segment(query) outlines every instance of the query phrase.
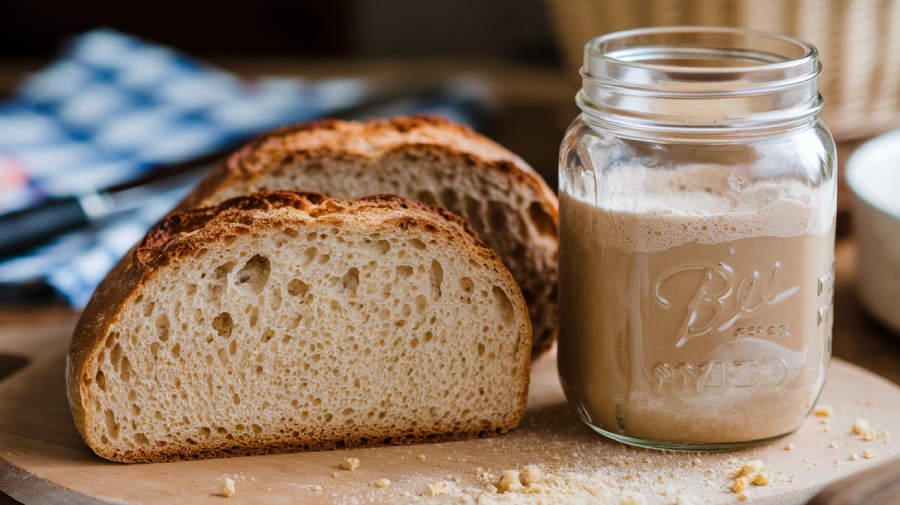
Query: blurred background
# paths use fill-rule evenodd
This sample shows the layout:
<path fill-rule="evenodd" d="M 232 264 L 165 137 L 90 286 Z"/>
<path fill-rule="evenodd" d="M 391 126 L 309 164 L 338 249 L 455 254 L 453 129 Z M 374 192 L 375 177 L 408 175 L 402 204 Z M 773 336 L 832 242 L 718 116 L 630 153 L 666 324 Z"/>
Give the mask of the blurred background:
<path fill-rule="evenodd" d="M 817 44 L 824 70 L 819 83 L 826 102 L 822 117 L 836 136 L 842 161 L 861 141 L 900 125 L 900 0 L 450 0 L 439 2 L 408 0 L 288 0 L 220 1 L 158 0 L 153 2 L 4 0 L 0 11 L 0 214 L 61 200 L 144 184 L 156 174 L 179 173 L 208 166 L 234 146 L 274 126 L 327 116 L 354 118 L 431 111 L 467 123 L 522 156 L 555 188 L 559 140 L 578 111 L 574 103 L 583 44 L 590 38 L 621 29 L 668 25 L 721 25 L 780 32 Z M 154 188 L 157 203 L 88 222 L 58 222 L 59 232 L 86 226 L 86 232 L 59 235 L 50 242 L 27 244 L 4 254 L 3 238 L 14 242 L 19 229 L 0 223 L 0 303 L 55 300 L 79 308 L 108 268 L 180 195 L 175 187 Z M 846 230 L 849 195 L 841 189 L 840 228 Z M 196 179 L 175 181 L 183 187 Z M 32 219 L 23 228 L 36 228 Z"/>

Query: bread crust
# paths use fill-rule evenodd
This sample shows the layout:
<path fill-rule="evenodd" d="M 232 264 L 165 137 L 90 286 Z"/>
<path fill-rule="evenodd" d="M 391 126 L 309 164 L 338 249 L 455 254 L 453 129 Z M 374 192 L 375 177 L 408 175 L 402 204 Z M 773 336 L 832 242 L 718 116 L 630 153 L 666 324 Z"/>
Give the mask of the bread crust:
<path fill-rule="evenodd" d="M 178 211 L 214 204 L 236 186 L 260 187 L 256 184 L 267 175 L 307 161 L 340 158 L 358 158 L 365 164 L 378 159 L 395 159 L 407 154 L 430 154 L 458 160 L 473 170 L 495 176 L 494 180 L 511 180 L 510 190 L 527 194 L 526 199 L 535 202 L 547 217 L 550 228 L 542 238 L 556 240 L 558 221 L 558 202 L 555 194 L 535 171 L 522 159 L 500 145 L 464 126 L 436 116 L 420 115 L 355 122 L 327 119 L 277 129 L 252 141 L 228 157 L 209 171 L 194 190 L 177 206 Z M 533 359 L 551 348 L 556 336 L 555 248 L 547 253 L 524 244 L 529 254 L 540 255 L 540 263 L 555 265 L 550 269 L 530 269 L 518 274 L 513 266 L 520 258 L 503 258 L 525 288 L 525 278 L 544 279 L 555 287 L 546 289 L 549 295 L 532 296 L 527 302 L 532 305 L 535 329 L 532 353 Z M 288 187 L 282 189 L 328 191 L 324 188 Z"/>
<path fill-rule="evenodd" d="M 535 171 L 522 159 L 498 144 L 463 125 L 433 115 L 415 115 L 370 120 L 364 123 L 331 119 L 325 119 L 276 129 L 246 144 L 208 172 L 195 189 L 179 204 L 176 210 L 185 210 L 207 205 L 209 198 L 223 188 L 238 182 L 249 182 L 296 159 L 318 157 L 324 154 L 335 154 L 373 158 L 382 156 L 391 151 L 411 149 L 432 149 L 468 159 L 475 165 L 514 177 L 517 181 L 542 195 L 549 215 L 558 221 L 558 201 L 555 194 Z"/>
<path fill-rule="evenodd" d="M 66 375 L 68 397 L 76 427 L 84 440 L 102 457 L 123 462 L 156 462 L 366 446 L 455 440 L 503 433 L 515 427 L 525 411 L 530 362 L 527 358 L 520 379 L 526 386 L 518 400 L 519 410 L 509 416 L 514 422 L 491 426 L 476 432 L 444 433 L 420 433 L 398 437 L 386 433 L 339 439 L 289 440 L 275 444 L 251 440 L 238 446 L 220 447 L 202 447 L 189 453 L 172 450 L 106 452 L 86 428 L 96 422 L 87 406 L 92 401 L 89 388 L 97 369 L 97 356 L 114 324 L 119 320 L 125 307 L 141 295 L 141 288 L 168 265 L 192 256 L 228 237 L 284 225 L 300 228 L 310 225 L 341 224 L 347 219 L 370 220 L 377 229 L 418 228 L 435 237 L 458 244 L 464 244 L 494 270 L 506 276 L 510 286 L 517 286 L 495 252 L 485 245 L 467 222 L 441 208 L 391 195 L 376 195 L 355 200 L 333 200 L 319 194 L 277 191 L 259 193 L 226 201 L 216 206 L 171 214 L 151 229 L 142 241 L 121 259 L 98 287 L 76 326 L 68 355 Z M 527 315 L 527 308 L 520 292 L 514 288 L 508 295 L 521 312 Z M 530 324 L 526 316 L 522 322 L 531 336 Z M 281 209 L 296 209 L 303 212 L 277 212 Z M 386 212 L 390 214 L 372 219 L 373 215 Z"/>

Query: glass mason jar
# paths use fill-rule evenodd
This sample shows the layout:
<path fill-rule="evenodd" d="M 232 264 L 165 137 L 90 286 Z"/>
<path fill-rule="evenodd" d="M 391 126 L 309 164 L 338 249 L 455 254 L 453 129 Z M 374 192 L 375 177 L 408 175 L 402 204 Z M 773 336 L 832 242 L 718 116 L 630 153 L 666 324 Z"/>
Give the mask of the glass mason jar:
<path fill-rule="evenodd" d="M 834 141 L 817 116 L 823 102 L 816 88 L 820 66 L 814 46 L 788 37 L 739 29 L 678 27 L 626 31 L 595 38 L 584 47 L 583 87 L 575 98 L 582 112 L 567 131 L 560 150 L 559 337 L 559 373 L 567 399 L 584 422 L 605 436 L 633 445 L 672 450 L 729 450 L 764 442 L 796 430 L 814 406 L 825 379 L 831 347 L 836 196 Z"/>

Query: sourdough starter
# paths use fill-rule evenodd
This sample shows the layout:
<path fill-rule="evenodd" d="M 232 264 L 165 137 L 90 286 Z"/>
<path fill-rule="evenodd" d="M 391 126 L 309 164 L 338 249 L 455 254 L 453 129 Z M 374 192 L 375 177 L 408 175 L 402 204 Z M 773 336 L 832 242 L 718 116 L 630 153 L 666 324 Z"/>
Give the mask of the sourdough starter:
<path fill-rule="evenodd" d="M 559 370 L 566 395 L 584 422 L 608 434 L 647 441 L 693 444 L 724 444 L 755 441 L 786 434 L 798 428 L 812 407 L 824 381 L 829 354 L 832 322 L 834 225 L 831 205 L 818 201 L 816 191 L 798 181 L 744 182 L 733 180 L 722 167 L 697 167 L 681 170 L 624 169 L 609 174 L 606 186 L 621 193 L 575 195 L 560 191 L 560 291 Z"/>

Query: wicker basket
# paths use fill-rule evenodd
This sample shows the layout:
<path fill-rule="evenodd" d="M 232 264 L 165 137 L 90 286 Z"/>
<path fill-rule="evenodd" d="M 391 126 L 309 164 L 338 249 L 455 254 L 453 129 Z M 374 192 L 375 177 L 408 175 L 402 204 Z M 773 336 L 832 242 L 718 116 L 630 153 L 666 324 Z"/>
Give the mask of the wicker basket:
<path fill-rule="evenodd" d="M 577 68 L 581 66 L 584 44 L 591 38 L 614 31 L 650 26 L 679 25 L 714 25 L 739 27 L 788 34 L 813 44 L 819 49 L 823 70 L 818 84 L 826 101 L 821 117 L 839 141 L 869 137 L 900 125 L 900 0 L 546 0 L 554 20 L 557 39 L 573 78 L 577 79 Z"/>

